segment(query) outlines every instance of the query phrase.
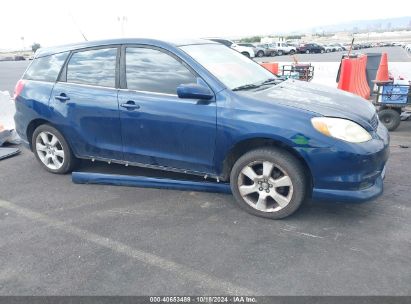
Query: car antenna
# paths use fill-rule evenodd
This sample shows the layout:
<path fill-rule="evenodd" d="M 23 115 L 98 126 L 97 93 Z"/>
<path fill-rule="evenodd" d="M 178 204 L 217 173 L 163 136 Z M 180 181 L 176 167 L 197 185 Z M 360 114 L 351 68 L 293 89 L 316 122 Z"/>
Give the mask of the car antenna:
<path fill-rule="evenodd" d="M 350 43 L 350 48 L 348 54 L 348 58 L 350 58 L 350 56 L 353 46 L 355 38 L 352 38 L 351 45 Z"/>
<path fill-rule="evenodd" d="M 74 24 L 77 28 L 80 33 L 84 39 L 85 41 L 89 41 L 88 40 L 85 35 L 81 29 L 78 25 L 76 21 L 75 20 L 74 16 L 72 14 L 70 10 L 69 13 L 69 14 Z"/>

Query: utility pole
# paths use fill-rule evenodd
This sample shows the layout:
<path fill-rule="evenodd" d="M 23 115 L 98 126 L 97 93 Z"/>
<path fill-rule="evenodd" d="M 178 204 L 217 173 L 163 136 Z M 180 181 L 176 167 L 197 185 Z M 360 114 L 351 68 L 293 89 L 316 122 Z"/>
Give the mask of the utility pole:
<path fill-rule="evenodd" d="M 124 37 L 125 31 L 125 23 L 128 21 L 127 16 L 119 16 L 118 15 L 117 20 L 120 24 L 120 26 L 121 36 Z"/>
<path fill-rule="evenodd" d="M 20 38 L 22 42 L 22 51 L 24 52 L 25 47 L 24 38 L 23 36 Z"/>

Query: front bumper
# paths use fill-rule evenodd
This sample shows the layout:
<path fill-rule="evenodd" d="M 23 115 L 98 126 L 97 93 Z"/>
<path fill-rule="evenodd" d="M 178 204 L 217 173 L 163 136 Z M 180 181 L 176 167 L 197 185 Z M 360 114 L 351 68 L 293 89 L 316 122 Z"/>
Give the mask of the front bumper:
<path fill-rule="evenodd" d="M 327 189 L 320 189 L 314 188 L 312 194 L 312 198 L 315 200 L 338 201 L 339 202 L 364 202 L 375 198 L 383 193 L 383 179 L 380 175 L 374 182 L 374 184 L 369 187 L 364 189 L 354 190 L 349 190 Z"/>
<path fill-rule="evenodd" d="M 389 137 L 388 132 L 381 122 L 371 141 L 361 144 L 352 144 L 341 142 L 332 147 L 324 148 L 319 148 L 308 156 L 308 162 L 312 173 L 313 181 L 312 199 L 316 200 L 322 200 L 348 202 L 360 202 L 369 200 L 375 198 L 383 192 L 383 181 L 385 173 L 386 165 L 389 155 Z"/>

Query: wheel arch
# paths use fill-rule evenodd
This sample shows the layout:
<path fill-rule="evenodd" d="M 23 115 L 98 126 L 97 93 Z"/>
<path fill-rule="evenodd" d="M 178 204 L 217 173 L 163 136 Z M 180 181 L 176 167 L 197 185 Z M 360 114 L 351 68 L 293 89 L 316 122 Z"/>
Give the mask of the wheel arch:
<path fill-rule="evenodd" d="M 224 159 L 222 165 L 222 179 L 228 182 L 230 175 L 231 169 L 238 158 L 250 151 L 260 148 L 269 147 L 273 147 L 282 149 L 288 152 L 296 158 L 300 163 L 303 166 L 306 177 L 309 182 L 308 184 L 310 189 L 309 194 L 311 194 L 311 190 L 313 185 L 313 177 L 310 169 L 305 159 L 292 147 L 286 143 L 278 139 L 274 139 L 266 137 L 255 137 L 251 138 L 244 139 L 238 142 L 229 150 Z"/>
<path fill-rule="evenodd" d="M 39 118 L 32 120 L 28 125 L 26 131 L 27 139 L 29 144 L 30 150 L 33 150 L 32 143 L 32 138 L 33 134 L 37 127 L 44 124 L 48 124 L 53 125 L 47 120 Z"/>
<path fill-rule="evenodd" d="M 42 118 L 38 118 L 33 120 L 28 124 L 26 132 L 27 137 L 29 144 L 30 150 L 33 151 L 32 142 L 32 137 L 35 130 L 40 126 L 46 124 L 51 126 L 57 130 L 63 135 L 71 150 L 73 150 L 72 145 L 69 139 L 60 128 L 48 120 Z"/>

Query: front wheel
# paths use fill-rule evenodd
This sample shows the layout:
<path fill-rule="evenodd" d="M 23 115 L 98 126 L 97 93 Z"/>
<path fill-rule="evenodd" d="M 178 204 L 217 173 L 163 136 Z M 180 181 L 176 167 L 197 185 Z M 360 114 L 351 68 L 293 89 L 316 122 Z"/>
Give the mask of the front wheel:
<path fill-rule="evenodd" d="M 280 50 L 276 53 L 278 53 L 278 56 L 282 56 L 284 53 L 284 52 Z"/>
<path fill-rule="evenodd" d="M 258 51 L 256 55 L 258 56 L 256 57 L 264 57 L 264 51 Z"/>
<path fill-rule="evenodd" d="M 247 52 L 242 52 L 243 55 L 249 58 L 250 58 L 250 54 Z"/>
<path fill-rule="evenodd" d="M 294 55 L 295 53 L 294 49 L 293 51 L 292 49 L 289 53 L 290 55 Z"/>
<path fill-rule="evenodd" d="M 56 129 L 50 125 L 44 124 L 36 128 L 32 137 L 32 146 L 35 156 L 47 171 L 58 174 L 64 174 L 73 170 L 77 163 L 77 160 L 73 154 L 68 144 L 61 133 Z"/>
<path fill-rule="evenodd" d="M 308 50 L 307 49 L 305 53 L 308 54 L 311 52 Z"/>
<path fill-rule="evenodd" d="M 289 216 L 297 210 L 306 197 L 307 189 L 307 180 L 300 162 L 292 155 L 285 151 L 274 148 L 263 148 L 248 152 L 237 160 L 232 169 L 230 177 L 230 183 L 233 194 L 239 206 L 251 214 L 266 218 L 279 219 Z"/>

